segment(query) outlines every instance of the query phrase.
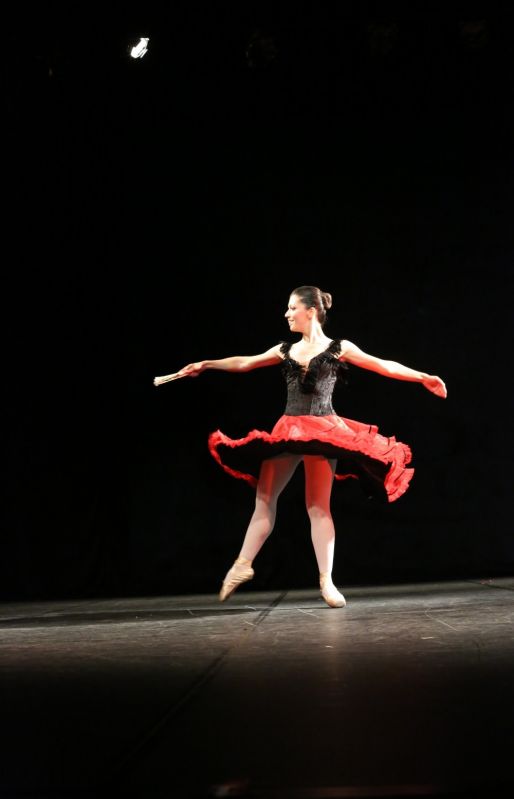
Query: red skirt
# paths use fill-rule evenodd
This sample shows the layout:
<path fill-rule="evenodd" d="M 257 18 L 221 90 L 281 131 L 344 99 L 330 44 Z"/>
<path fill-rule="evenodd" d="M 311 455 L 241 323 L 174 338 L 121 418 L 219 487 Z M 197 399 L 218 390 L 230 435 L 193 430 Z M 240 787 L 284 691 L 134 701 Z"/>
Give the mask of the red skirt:
<path fill-rule="evenodd" d="M 391 502 L 397 500 L 407 489 L 414 472 L 414 468 L 405 468 L 411 461 L 411 448 L 393 437 L 385 437 L 378 432 L 378 427 L 335 415 L 323 416 L 295 416 L 285 415 L 280 418 L 270 433 L 254 429 L 243 438 L 233 440 L 219 430 L 210 434 L 208 442 L 210 452 L 222 468 L 233 477 L 247 481 L 252 487 L 256 486 L 262 460 L 284 453 L 319 455 L 337 459 L 335 479 L 340 480 L 351 478 L 358 479 L 369 498 L 377 497 Z"/>

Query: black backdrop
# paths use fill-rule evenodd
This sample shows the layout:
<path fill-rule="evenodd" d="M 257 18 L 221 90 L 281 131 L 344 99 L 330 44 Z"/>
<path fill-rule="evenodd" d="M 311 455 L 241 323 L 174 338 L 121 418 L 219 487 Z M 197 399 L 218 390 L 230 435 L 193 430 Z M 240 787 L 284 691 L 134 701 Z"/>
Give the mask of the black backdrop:
<path fill-rule="evenodd" d="M 337 528 L 335 576 L 339 584 L 466 577 L 484 578 L 512 572 L 510 389 L 511 354 L 513 103 L 513 24 L 493 7 L 421 4 L 416 14 L 384 3 L 379 17 L 354 3 L 337 12 L 320 3 L 293 10 L 284 5 L 178 3 L 169 11 L 97 14 L 89 7 L 78 21 L 55 7 L 10 25 L 7 71 L 6 230 L 3 272 L 4 411 L 3 415 L 2 594 L 7 599 L 214 591 L 238 550 L 253 506 L 253 491 L 223 473 L 207 452 L 207 434 L 218 427 L 235 438 L 254 428 L 269 429 L 284 408 L 285 391 L 278 368 L 238 376 L 219 372 L 155 388 L 151 380 L 196 359 L 262 351 L 288 335 L 283 317 L 291 288 L 310 282 L 334 294 L 327 334 L 352 340 L 367 351 L 443 377 L 450 395 L 442 401 L 418 385 L 351 368 L 349 388 L 337 391 L 336 408 L 344 416 L 378 424 L 382 432 L 411 444 L 416 472 L 407 495 L 388 507 L 369 503 L 353 481 L 334 487 L 333 512 Z M 280 500 L 277 528 L 259 556 L 254 588 L 315 586 L 317 573 L 303 500 L 301 467 Z M 128 37 L 147 30 L 151 42 L 146 58 L 134 62 L 127 54 Z"/>

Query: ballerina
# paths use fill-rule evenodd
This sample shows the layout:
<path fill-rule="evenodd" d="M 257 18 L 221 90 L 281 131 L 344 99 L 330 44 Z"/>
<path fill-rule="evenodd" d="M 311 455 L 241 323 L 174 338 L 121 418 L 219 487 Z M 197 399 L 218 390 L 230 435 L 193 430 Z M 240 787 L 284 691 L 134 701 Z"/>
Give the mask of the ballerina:
<path fill-rule="evenodd" d="M 390 502 L 397 500 L 407 489 L 415 469 L 407 467 L 411 460 L 411 447 L 393 438 L 380 435 L 377 426 L 338 416 L 332 405 L 332 396 L 336 382 L 351 364 L 394 379 L 419 382 L 429 391 L 442 398 L 447 396 L 446 386 L 440 377 L 415 370 L 396 362 L 369 355 L 347 339 L 330 339 L 323 331 L 328 309 L 332 306 L 332 295 L 313 286 L 301 286 L 291 293 L 285 315 L 290 331 L 301 335 L 298 341 L 281 342 L 261 354 L 200 361 L 188 364 L 177 372 L 153 379 L 156 386 L 184 377 L 197 377 L 207 369 L 240 372 L 281 364 L 288 391 L 287 404 L 283 414 L 270 432 L 253 430 L 244 438 L 233 440 L 219 430 L 210 434 L 208 443 L 211 454 L 225 471 L 233 477 L 245 480 L 256 489 L 255 507 L 238 556 L 224 578 L 219 595 L 220 602 L 228 599 L 240 585 L 254 577 L 253 561 L 274 527 L 278 498 L 302 460 L 305 468 L 306 505 L 311 527 L 311 536 L 319 572 L 321 595 L 329 607 L 343 607 L 347 602 L 332 580 L 335 540 L 335 531 L 330 509 L 330 500 L 333 480 L 358 479 L 368 497 L 378 497 Z"/>

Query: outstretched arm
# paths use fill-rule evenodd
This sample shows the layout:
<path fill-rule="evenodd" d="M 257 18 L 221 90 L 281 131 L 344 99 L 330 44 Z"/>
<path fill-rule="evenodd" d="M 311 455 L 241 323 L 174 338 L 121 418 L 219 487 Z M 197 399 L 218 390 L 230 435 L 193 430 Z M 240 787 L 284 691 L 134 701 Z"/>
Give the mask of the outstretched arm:
<path fill-rule="evenodd" d="M 265 352 L 257 355 L 249 356 L 233 356 L 221 359 L 213 360 L 204 360 L 188 364 L 177 372 L 169 375 L 154 378 L 154 385 L 158 386 L 166 382 L 184 377 L 197 377 L 207 369 L 214 369 L 233 372 L 246 372 L 257 368 L 274 365 L 284 360 L 280 354 L 280 345 L 276 345 Z"/>
<path fill-rule="evenodd" d="M 447 394 L 446 386 L 439 376 L 432 375 L 412 369 L 394 361 L 381 359 L 366 353 L 350 341 L 343 340 L 340 359 L 369 370 L 374 371 L 381 375 L 397 379 L 422 383 L 424 387 L 438 396 L 445 398 Z"/>

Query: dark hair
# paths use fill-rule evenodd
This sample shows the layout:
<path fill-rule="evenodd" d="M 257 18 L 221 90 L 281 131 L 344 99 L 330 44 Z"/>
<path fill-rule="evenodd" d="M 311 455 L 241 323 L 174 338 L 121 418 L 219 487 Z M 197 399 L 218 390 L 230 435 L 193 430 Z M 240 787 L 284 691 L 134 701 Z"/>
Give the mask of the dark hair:
<path fill-rule="evenodd" d="M 314 307 L 317 311 L 318 319 L 322 327 L 326 321 L 326 311 L 332 307 L 332 297 L 330 293 L 321 291 L 320 289 L 314 286 L 302 286 L 291 291 L 291 295 L 296 295 L 307 308 Z"/>

